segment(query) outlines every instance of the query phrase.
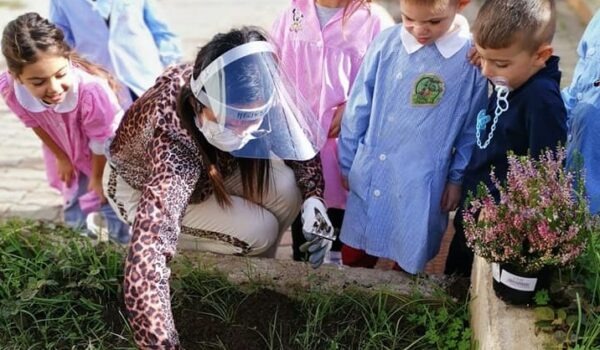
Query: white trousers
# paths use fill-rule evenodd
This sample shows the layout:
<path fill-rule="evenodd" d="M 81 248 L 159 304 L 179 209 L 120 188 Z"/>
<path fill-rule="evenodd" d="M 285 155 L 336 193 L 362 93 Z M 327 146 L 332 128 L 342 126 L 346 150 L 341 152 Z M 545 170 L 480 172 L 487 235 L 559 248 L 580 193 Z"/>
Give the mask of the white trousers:
<path fill-rule="evenodd" d="M 225 181 L 226 190 L 231 196 L 232 206 L 223 208 L 219 206 L 214 195 L 201 203 L 188 205 L 182 221 L 181 233 L 187 241 L 194 241 L 196 250 L 231 255 L 257 255 L 274 257 L 281 237 L 299 213 L 302 201 L 293 171 L 280 160 L 273 160 L 269 185 L 263 197 L 262 206 L 244 199 L 239 170 Z M 107 199 L 118 215 L 132 226 L 141 196 L 141 192 L 131 187 L 107 164 L 104 173 L 104 187 Z"/>

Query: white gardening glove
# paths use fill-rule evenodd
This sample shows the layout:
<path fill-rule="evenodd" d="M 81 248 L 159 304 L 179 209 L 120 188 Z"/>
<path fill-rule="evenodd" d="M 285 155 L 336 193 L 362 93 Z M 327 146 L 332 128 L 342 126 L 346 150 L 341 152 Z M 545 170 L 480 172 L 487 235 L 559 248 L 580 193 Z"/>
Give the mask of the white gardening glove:
<path fill-rule="evenodd" d="M 309 261 L 312 267 L 316 269 L 322 264 L 326 254 L 331 249 L 332 244 L 335 239 L 333 227 L 327 215 L 325 206 L 319 198 L 315 197 L 310 197 L 304 201 L 302 210 L 303 234 L 307 242 L 300 246 L 300 251 L 309 253 Z"/>

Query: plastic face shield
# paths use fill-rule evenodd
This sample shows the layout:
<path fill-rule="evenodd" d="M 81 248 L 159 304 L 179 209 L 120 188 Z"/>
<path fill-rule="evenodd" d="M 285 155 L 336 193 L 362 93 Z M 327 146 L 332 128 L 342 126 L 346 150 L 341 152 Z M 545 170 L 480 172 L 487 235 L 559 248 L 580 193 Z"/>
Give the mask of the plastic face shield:
<path fill-rule="evenodd" d="M 205 135 L 210 143 L 210 136 L 218 137 L 227 134 L 229 138 L 234 135 L 242 140 L 239 144 L 241 148 L 228 151 L 234 156 L 248 158 L 302 160 L 312 159 L 318 152 L 326 140 L 326 134 L 321 127 L 321 123 L 311 110 L 309 105 L 304 99 L 298 90 L 291 86 L 280 69 L 272 45 L 265 41 L 255 41 L 233 48 L 215 60 L 204 69 L 196 79 L 191 79 L 192 92 L 198 101 L 211 110 L 215 120 L 210 121 L 218 125 L 217 130 L 212 126 L 211 135 Z"/>

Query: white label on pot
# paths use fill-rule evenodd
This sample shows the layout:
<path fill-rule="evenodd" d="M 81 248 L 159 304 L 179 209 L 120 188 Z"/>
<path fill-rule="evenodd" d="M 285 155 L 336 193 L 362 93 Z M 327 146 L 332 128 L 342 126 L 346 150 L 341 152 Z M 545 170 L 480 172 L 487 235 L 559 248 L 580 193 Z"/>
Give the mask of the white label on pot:
<path fill-rule="evenodd" d="M 492 263 L 492 271 L 493 279 L 499 282 L 500 282 L 500 267 L 498 263 Z"/>
<path fill-rule="evenodd" d="M 507 286 L 517 290 L 524 291 L 534 291 L 537 282 L 537 278 L 531 278 L 521 277 L 513 274 L 503 269 L 501 272 L 500 282 Z"/>

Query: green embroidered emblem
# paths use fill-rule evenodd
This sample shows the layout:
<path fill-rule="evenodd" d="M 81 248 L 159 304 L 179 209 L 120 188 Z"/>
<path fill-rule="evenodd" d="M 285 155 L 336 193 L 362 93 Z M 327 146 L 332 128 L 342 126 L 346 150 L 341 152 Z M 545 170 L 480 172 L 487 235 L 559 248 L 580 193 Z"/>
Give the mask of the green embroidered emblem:
<path fill-rule="evenodd" d="M 423 74 L 417 79 L 413 89 L 411 101 L 413 105 L 436 105 L 440 102 L 446 87 L 440 77 L 434 74 Z"/>

